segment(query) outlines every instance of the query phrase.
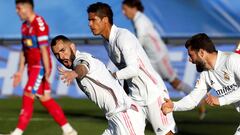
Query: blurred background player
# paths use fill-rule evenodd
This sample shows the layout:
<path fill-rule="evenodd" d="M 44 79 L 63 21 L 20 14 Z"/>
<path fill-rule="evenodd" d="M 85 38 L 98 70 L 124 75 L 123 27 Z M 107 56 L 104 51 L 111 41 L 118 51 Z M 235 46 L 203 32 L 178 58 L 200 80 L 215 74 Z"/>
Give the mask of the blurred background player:
<path fill-rule="evenodd" d="M 22 36 L 22 49 L 20 53 L 20 58 L 18 70 L 13 77 L 13 86 L 16 87 L 20 83 L 24 69 L 24 68 L 27 63 L 28 75 L 28 80 L 26 85 L 24 89 L 24 93 L 22 99 L 22 108 L 19 117 L 18 123 L 16 129 L 10 135 L 21 135 L 26 128 L 32 116 L 34 104 L 34 98 L 38 97 L 42 105 L 47 109 L 50 114 L 59 125 L 62 129 L 64 135 L 77 135 L 77 133 L 71 126 L 67 121 L 61 108 L 53 99 L 52 100 L 49 79 L 51 71 L 51 63 L 50 52 L 48 44 L 49 32 L 48 26 L 42 17 L 35 14 L 34 9 L 33 11 L 34 5 L 33 0 L 16 0 L 16 11 L 20 18 L 23 22 L 21 30 Z"/>
<path fill-rule="evenodd" d="M 102 135 L 144 135 L 144 118 L 138 105 L 129 98 L 121 86 L 118 82 L 110 73 L 104 64 L 99 60 L 95 58 L 90 54 L 81 52 L 77 50 L 74 43 L 66 37 L 62 35 L 59 35 L 52 40 L 51 45 L 52 50 L 54 54 L 58 61 L 71 71 L 64 70 L 63 68 L 59 68 L 59 71 L 62 76 L 62 80 L 68 85 L 74 80 L 76 79 L 78 85 L 88 97 L 92 101 L 97 104 L 100 109 L 104 111 L 106 119 L 108 120 L 108 127 Z"/>
<path fill-rule="evenodd" d="M 236 53 L 240 54 L 240 42 L 239 42 L 235 50 Z"/>
<path fill-rule="evenodd" d="M 111 7 L 105 3 L 97 2 L 89 6 L 87 10 L 88 14 L 89 26 L 92 32 L 95 36 L 100 35 L 108 42 L 105 45 L 108 55 L 119 71 L 113 73 L 114 77 L 119 80 L 126 80 L 129 91 L 129 96 L 141 106 L 144 114 L 146 118 L 152 125 L 155 134 L 161 135 L 165 134 L 169 135 L 175 133 L 175 122 L 172 114 L 164 116 L 161 110 L 161 106 L 163 102 L 163 98 L 169 96 L 167 89 L 162 79 L 156 72 L 153 68 L 147 56 L 139 42 L 135 36 L 131 32 L 126 29 L 120 28 L 113 24 L 113 13 Z"/>
<path fill-rule="evenodd" d="M 205 99 L 206 103 L 212 106 L 219 106 L 228 105 L 232 104 L 235 105 L 237 111 L 240 112 L 240 65 L 235 63 L 240 60 L 240 55 L 232 52 L 227 52 L 217 51 L 213 42 L 205 33 L 200 33 L 193 36 L 186 42 L 185 46 L 187 49 L 189 57 L 189 61 L 196 65 L 197 71 L 201 73 L 199 78 L 196 83 L 194 90 L 188 95 L 184 97 L 180 100 L 176 102 L 172 102 L 170 99 L 166 99 L 166 103 L 163 104 L 162 109 L 165 114 L 174 111 L 185 111 L 190 110 L 197 106 L 199 102 L 203 99 Z M 209 91 L 213 89 L 218 96 L 213 96 Z M 240 125 L 234 135 L 240 135 Z"/>
<path fill-rule="evenodd" d="M 136 35 L 137 36 L 139 41 L 146 53 L 149 58 L 151 63 L 154 68 L 160 75 L 163 79 L 164 80 L 170 83 L 172 87 L 176 90 L 184 92 L 185 94 L 189 94 L 192 90 L 193 88 L 184 82 L 179 79 L 170 62 L 170 61 L 167 48 L 164 42 L 161 38 L 159 34 L 154 27 L 153 23 L 151 21 L 143 12 L 144 12 L 144 8 L 140 0 L 123 0 L 122 5 L 123 14 L 130 20 L 132 21 Z M 199 109 L 200 117 L 202 120 L 205 116 L 205 108 L 203 103 L 202 103 Z"/>

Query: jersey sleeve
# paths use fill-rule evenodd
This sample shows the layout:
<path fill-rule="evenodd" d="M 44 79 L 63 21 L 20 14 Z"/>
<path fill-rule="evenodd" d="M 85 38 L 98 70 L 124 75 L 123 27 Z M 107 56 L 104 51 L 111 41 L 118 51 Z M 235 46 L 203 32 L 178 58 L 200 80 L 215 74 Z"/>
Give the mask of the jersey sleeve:
<path fill-rule="evenodd" d="M 120 49 L 124 58 L 126 65 L 126 67 L 116 72 L 117 79 L 128 79 L 138 75 L 139 68 L 138 63 L 138 57 L 136 51 L 135 53 L 136 49 L 137 49 L 135 44 L 139 45 L 138 44 L 138 41 L 136 37 L 134 35 L 127 31 L 124 31 L 127 33 L 122 33 L 117 41 L 118 46 Z"/>
<path fill-rule="evenodd" d="M 204 73 L 201 73 L 199 78 L 196 83 L 195 87 L 191 93 L 190 93 L 186 96 L 180 100 L 176 102 L 174 102 L 174 111 L 184 111 L 191 110 L 197 106 L 206 94 L 208 89 L 209 89 L 209 88 L 205 80 L 205 76 Z"/>
<path fill-rule="evenodd" d="M 240 55 L 236 54 L 231 54 L 231 56 L 229 56 L 229 58 L 227 62 L 227 65 L 230 71 L 232 71 L 234 74 L 234 78 L 236 82 L 240 81 L 240 68 L 239 64 L 235 64 L 238 63 L 240 60 Z M 235 103 L 239 101 L 240 101 L 240 86 L 238 86 L 238 88 L 233 92 L 229 94 L 219 98 L 219 100 L 220 106 L 227 105 L 232 104 L 230 103 Z M 238 83 L 237 85 L 239 85 Z"/>
<path fill-rule="evenodd" d="M 36 18 L 36 22 L 35 26 L 37 39 L 39 46 L 44 46 L 48 45 L 49 35 L 49 29 L 47 24 L 43 18 L 42 17 L 38 17 Z"/>
<path fill-rule="evenodd" d="M 79 65 L 84 65 L 89 72 L 90 69 L 90 63 L 89 65 L 90 61 L 88 57 L 89 56 L 79 55 L 78 55 L 74 61 L 73 63 L 74 67 L 74 68 Z"/>

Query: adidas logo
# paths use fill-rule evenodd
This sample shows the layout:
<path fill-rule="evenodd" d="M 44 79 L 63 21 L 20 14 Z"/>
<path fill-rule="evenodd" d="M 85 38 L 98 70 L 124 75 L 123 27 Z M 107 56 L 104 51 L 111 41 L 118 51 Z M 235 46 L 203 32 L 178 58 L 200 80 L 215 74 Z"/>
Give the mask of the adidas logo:
<path fill-rule="evenodd" d="M 163 131 L 159 128 L 158 127 L 156 131 L 158 132 L 160 132 Z"/>

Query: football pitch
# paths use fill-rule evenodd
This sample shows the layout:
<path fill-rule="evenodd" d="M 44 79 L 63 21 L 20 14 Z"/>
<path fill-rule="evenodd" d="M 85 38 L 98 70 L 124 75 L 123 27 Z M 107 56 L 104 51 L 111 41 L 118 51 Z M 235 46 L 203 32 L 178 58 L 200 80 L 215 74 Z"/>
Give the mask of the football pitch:
<path fill-rule="evenodd" d="M 174 112 L 175 119 L 177 123 L 178 129 L 178 135 L 233 135 L 240 122 L 240 115 L 233 106 L 225 106 L 223 107 L 218 107 L 214 108 L 210 107 L 207 107 L 207 114 L 204 120 L 199 120 L 197 110 L 190 111 L 186 112 Z M 90 101 L 85 99 L 76 99 L 63 97 L 56 100 L 62 107 L 69 121 L 76 130 L 78 131 L 79 135 L 101 135 L 101 134 L 107 126 L 107 121 L 106 121 L 102 111 L 94 104 Z M 62 133 L 60 128 L 53 120 L 44 108 L 40 104 L 36 99 L 35 104 L 34 113 L 31 121 L 24 135 L 61 135 Z M 17 118 L 20 111 L 21 105 L 21 99 L 18 97 L 11 97 L 4 99 L 0 99 L 0 133 L 8 133 L 14 129 L 17 123 Z M 155 135 L 152 131 L 151 126 L 148 124 L 146 128 L 145 135 Z"/>

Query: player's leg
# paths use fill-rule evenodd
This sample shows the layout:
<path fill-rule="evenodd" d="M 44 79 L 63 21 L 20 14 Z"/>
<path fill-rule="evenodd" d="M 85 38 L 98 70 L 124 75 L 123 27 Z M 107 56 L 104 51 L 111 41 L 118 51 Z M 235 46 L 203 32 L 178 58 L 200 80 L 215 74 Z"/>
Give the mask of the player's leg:
<path fill-rule="evenodd" d="M 29 78 L 26 85 L 24 89 L 24 94 L 22 98 L 22 106 L 21 111 L 20 113 L 18 122 L 17 127 L 11 134 L 12 135 L 21 135 L 26 128 L 32 116 L 34 103 L 34 94 L 33 96 L 32 91 L 35 85 L 39 83 L 38 82 L 37 80 L 40 74 L 40 69 L 38 68 L 31 68 L 29 69 L 28 70 L 28 76 Z"/>
<path fill-rule="evenodd" d="M 147 118 L 152 125 L 154 131 L 156 135 L 170 135 L 175 133 L 176 131 L 176 127 L 174 118 L 172 113 L 170 113 L 166 115 L 165 116 L 161 110 L 161 108 L 163 101 L 163 100 L 160 96 L 157 100 L 146 107 L 147 117 Z"/>
<path fill-rule="evenodd" d="M 163 79 L 169 82 L 174 89 L 180 91 L 185 92 L 183 93 L 188 94 L 192 91 L 192 87 L 180 80 L 177 75 L 170 62 L 170 60 L 166 54 L 161 60 L 154 64 L 153 65 L 155 66 L 153 66 Z"/>
<path fill-rule="evenodd" d="M 141 109 L 137 107 L 135 108 L 138 108 L 138 111 L 132 110 L 134 109 L 129 109 L 125 111 L 121 112 L 119 112 L 113 115 L 109 118 L 108 119 L 108 125 L 109 123 L 108 129 L 105 130 L 103 134 L 104 135 L 144 135 L 145 121 L 145 116 L 144 118 L 141 112 Z"/>
<path fill-rule="evenodd" d="M 68 122 L 61 107 L 59 106 L 51 96 L 50 85 L 44 78 L 43 80 L 37 93 L 37 94 L 39 97 L 41 104 L 47 109 L 49 113 L 54 119 L 57 124 L 62 128 L 64 135 L 77 135 L 77 133 Z"/>
<path fill-rule="evenodd" d="M 22 98 L 22 109 L 21 109 L 18 121 L 17 128 L 10 134 L 13 135 L 21 135 L 23 133 L 27 126 L 32 116 L 34 103 L 34 96 L 29 93 L 27 93 L 25 92 Z"/>

